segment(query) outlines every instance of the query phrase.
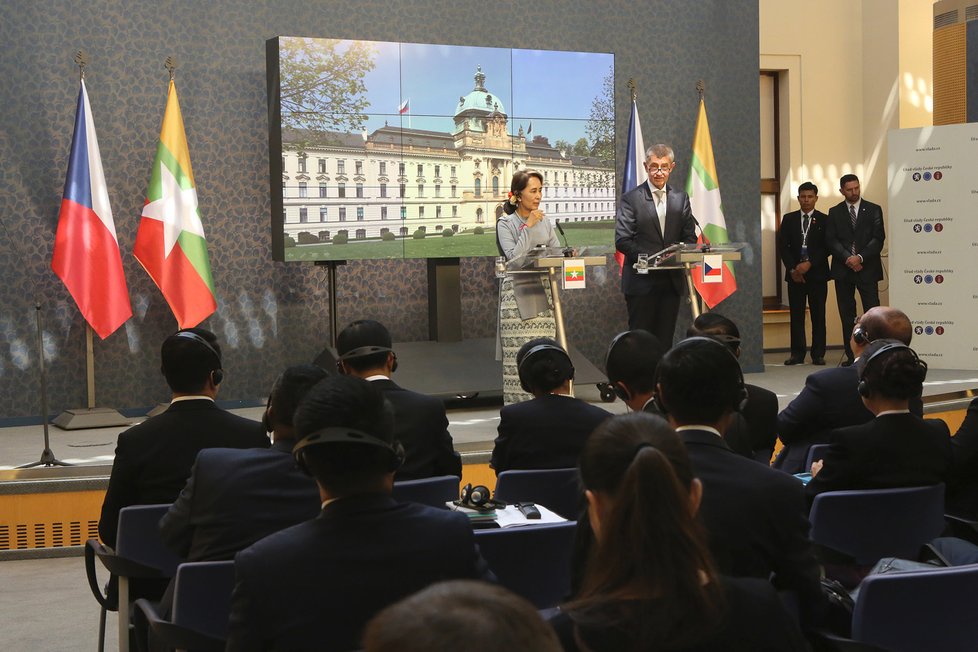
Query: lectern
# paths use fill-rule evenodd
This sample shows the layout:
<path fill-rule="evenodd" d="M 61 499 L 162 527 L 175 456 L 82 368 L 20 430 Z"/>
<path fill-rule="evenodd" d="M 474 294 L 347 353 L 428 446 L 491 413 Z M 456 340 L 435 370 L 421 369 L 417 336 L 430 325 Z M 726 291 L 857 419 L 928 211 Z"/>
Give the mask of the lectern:
<path fill-rule="evenodd" d="M 682 270 L 686 281 L 693 319 L 701 314 L 700 300 L 695 289 L 693 273 L 703 273 L 704 260 L 705 256 L 719 256 L 724 266 L 728 262 L 741 260 L 741 250 L 746 247 L 746 243 L 699 244 L 677 243 L 654 254 L 640 254 L 637 261 L 633 266 L 638 274 L 655 273 L 662 270 Z"/>

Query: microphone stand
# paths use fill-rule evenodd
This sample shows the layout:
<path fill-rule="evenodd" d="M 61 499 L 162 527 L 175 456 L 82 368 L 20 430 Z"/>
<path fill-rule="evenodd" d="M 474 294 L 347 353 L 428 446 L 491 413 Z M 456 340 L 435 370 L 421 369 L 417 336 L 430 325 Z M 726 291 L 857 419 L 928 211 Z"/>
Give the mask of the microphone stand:
<path fill-rule="evenodd" d="M 72 466 L 72 464 L 58 460 L 55 456 L 50 447 L 48 421 L 49 409 L 47 395 L 47 389 L 46 372 L 44 358 L 41 311 L 41 306 L 40 302 L 35 302 L 35 310 L 37 330 L 37 343 L 39 358 L 40 392 L 41 400 L 41 413 L 44 441 L 44 447 L 39 461 L 15 467 L 19 469 L 33 468 L 40 466 L 50 467 L 55 466 Z"/>

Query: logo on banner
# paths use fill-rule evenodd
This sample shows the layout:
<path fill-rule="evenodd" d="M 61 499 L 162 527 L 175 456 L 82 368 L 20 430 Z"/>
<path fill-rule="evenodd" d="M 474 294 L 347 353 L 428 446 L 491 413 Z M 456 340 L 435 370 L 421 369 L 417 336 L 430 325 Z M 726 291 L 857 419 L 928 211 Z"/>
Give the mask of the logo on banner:
<path fill-rule="evenodd" d="M 563 289 L 581 289 L 586 288 L 586 269 L 583 259 L 565 259 L 563 262 Z"/>
<path fill-rule="evenodd" d="M 918 171 L 912 174 L 913 181 L 918 182 L 921 180 L 921 175 Z"/>
<path fill-rule="evenodd" d="M 939 222 L 934 225 L 934 231 L 939 233 L 943 231 L 943 224 Z"/>
<path fill-rule="evenodd" d="M 933 174 L 933 179 L 938 181 L 942 179 L 943 175 L 941 171 L 935 171 Z"/>
<path fill-rule="evenodd" d="M 703 283 L 723 283 L 723 262 L 722 255 L 714 254 L 710 254 L 703 257 Z"/>
<path fill-rule="evenodd" d="M 915 233 L 919 233 L 923 230 L 923 226 L 922 225 L 918 223 L 913 225 L 913 230 Z"/>
<path fill-rule="evenodd" d="M 939 284 L 943 283 L 944 279 L 944 275 L 939 274 L 935 276 L 935 282 Z"/>
<path fill-rule="evenodd" d="M 918 325 L 914 329 L 915 334 L 919 335 L 923 334 L 924 330 L 924 328 L 923 327 Z"/>
<path fill-rule="evenodd" d="M 923 281 L 923 276 L 919 274 L 915 274 L 917 275 L 914 275 L 913 280 L 915 284 L 921 284 Z"/>
<path fill-rule="evenodd" d="M 943 335 L 945 331 L 944 327 L 943 326 L 939 326 L 935 328 L 935 333 L 938 335 Z"/>
<path fill-rule="evenodd" d="M 927 274 L 924 278 L 924 283 L 929 284 L 933 283 L 934 279 L 933 275 Z"/>
<path fill-rule="evenodd" d="M 929 223 L 926 223 L 923 228 L 926 233 L 930 233 L 933 229 L 933 225 Z"/>
<path fill-rule="evenodd" d="M 923 173 L 923 180 L 926 181 L 930 181 L 932 177 L 932 173 L 929 171 Z"/>

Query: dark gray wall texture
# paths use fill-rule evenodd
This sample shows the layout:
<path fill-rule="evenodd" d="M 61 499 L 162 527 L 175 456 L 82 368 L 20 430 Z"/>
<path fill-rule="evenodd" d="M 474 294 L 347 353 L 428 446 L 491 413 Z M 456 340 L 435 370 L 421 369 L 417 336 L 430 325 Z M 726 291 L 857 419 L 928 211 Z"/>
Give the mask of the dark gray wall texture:
<path fill-rule="evenodd" d="M 673 185 L 685 186 L 697 108 L 696 80 L 703 78 L 726 219 L 732 240 L 750 244 L 737 272 L 739 291 L 719 308 L 742 326 L 746 368 L 760 368 L 761 340 L 758 114 L 758 8 L 755 0 L 560 1 L 508 2 L 369 0 L 354 3 L 270 0 L 93 0 L 89 2 L 5 0 L 0 7 L 0 308 L 0 419 L 40 414 L 34 302 L 42 304 L 51 412 L 85 405 L 85 323 L 50 263 L 78 92 L 74 52 L 83 48 L 89 56 L 87 83 L 134 312 L 133 318 L 110 338 L 94 342 L 97 403 L 122 408 L 150 406 L 169 397 L 159 370 L 159 344 L 177 325 L 162 296 L 131 254 L 161 123 L 168 77 L 162 63 L 168 55 L 178 59 L 177 83 L 218 296 L 218 311 L 202 325 L 216 332 L 224 346 L 227 378 L 220 398 L 250 400 L 266 395 L 273 378 L 287 365 L 312 360 L 328 340 L 328 303 L 325 269 L 305 264 L 273 263 L 270 251 L 268 157 L 264 41 L 277 35 L 614 52 L 618 170 L 622 169 L 630 107 L 627 79 L 636 79 L 645 143 L 671 141 L 678 155 Z M 396 342 L 428 339 L 425 260 L 356 262 L 338 270 L 338 319 L 341 325 L 358 318 L 375 318 L 389 325 Z M 616 269 L 612 264 L 590 276 L 587 291 L 567 294 L 568 336 L 599 366 L 609 339 L 627 325 Z M 462 260 L 463 334 L 471 339 L 494 334 L 496 292 L 491 259 Z M 679 328 L 686 328 L 689 312 L 682 308 Z"/>

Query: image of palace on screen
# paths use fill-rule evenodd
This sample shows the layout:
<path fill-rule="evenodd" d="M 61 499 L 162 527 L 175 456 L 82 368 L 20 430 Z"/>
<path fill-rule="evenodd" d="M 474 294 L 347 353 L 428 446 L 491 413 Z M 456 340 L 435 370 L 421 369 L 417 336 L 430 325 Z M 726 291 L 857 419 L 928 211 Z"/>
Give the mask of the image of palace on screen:
<path fill-rule="evenodd" d="M 412 238 L 418 229 L 432 236 L 450 228 L 456 235 L 479 234 L 493 230 L 509 191 L 512 174 L 518 170 L 532 169 L 541 172 L 545 179 L 542 209 L 550 220 L 566 224 L 613 221 L 615 212 L 615 163 L 556 149 L 544 134 L 525 133 L 522 124 L 513 134 L 503 102 L 487 88 L 485 75 L 479 67 L 474 75 L 474 88 L 460 98 L 453 113 L 454 129 L 442 132 L 409 128 L 407 120 L 392 116 L 392 122 L 369 133 L 330 133 L 327 138 L 312 138 L 298 130 L 283 130 L 282 166 L 284 225 L 287 247 L 329 242 L 345 229 L 344 242 L 375 241 L 385 238 Z M 484 255 L 496 255 L 494 246 Z"/>

